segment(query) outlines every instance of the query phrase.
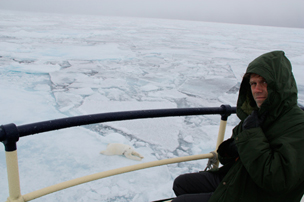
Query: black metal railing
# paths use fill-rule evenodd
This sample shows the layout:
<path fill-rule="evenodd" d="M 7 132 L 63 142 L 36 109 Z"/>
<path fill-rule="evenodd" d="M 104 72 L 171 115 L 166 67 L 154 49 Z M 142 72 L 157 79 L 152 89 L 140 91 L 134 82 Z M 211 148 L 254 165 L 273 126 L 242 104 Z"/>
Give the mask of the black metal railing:
<path fill-rule="evenodd" d="M 22 137 L 39 133 L 66 128 L 84 125 L 106 122 L 127 120 L 149 118 L 154 118 L 176 116 L 204 115 L 217 114 L 221 114 L 222 120 L 226 120 L 229 115 L 236 112 L 236 107 L 232 107 L 229 105 L 223 105 L 220 107 L 196 108 L 185 108 L 163 109 L 146 110 L 128 111 L 118 112 L 104 113 L 70 117 L 40 122 L 17 126 L 14 124 L 8 124 L 0 126 L 0 141 L 4 143 L 6 151 L 12 151 L 16 149 L 14 143 L 18 141 L 20 136 Z"/>
<path fill-rule="evenodd" d="M 20 136 L 22 137 L 39 133 L 66 128 L 84 125 L 106 122 L 128 120 L 136 119 L 153 118 L 176 116 L 204 115 L 216 114 L 220 114 L 222 120 L 227 120 L 227 117 L 236 112 L 236 107 L 232 107 L 229 105 L 222 105 L 219 107 L 197 108 L 183 108 L 165 109 L 143 110 L 131 111 L 115 112 L 95 114 L 63 118 L 59 119 L 51 120 L 40 122 L 17 126 L 14 124 L 8 124 L 0 126 L 0 141 L 4 143 L 6 151 L 13 151 L 15 148 L 14 142 L 18 141 Z M 304 106 L 300 108 L 304 111 Z"/>

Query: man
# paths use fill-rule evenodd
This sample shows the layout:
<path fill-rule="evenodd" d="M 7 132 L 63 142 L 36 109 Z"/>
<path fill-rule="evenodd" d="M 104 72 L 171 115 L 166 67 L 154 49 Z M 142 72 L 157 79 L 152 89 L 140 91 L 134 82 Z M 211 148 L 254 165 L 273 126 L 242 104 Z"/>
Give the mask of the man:
<path fill-rule="evenodd" d="M 232 137 L 221 144 L 218 149 L 218 157 L 223 166 L 215 171 L 209 171 L 182 175 L 177 178 L 174 183 L 173 188 L 177 196 L 179 196 L 171 202 L 199 202 L 207 201 L 212 202 L 236 202 L 240 201 L 245 202 L 268 202 L 272 201 L 279 202 L 299 202 L 304 194 L 304 112 L 297 106 L 297 89 L 289 60 L 285 56 L 284 52 L 280 51 L 274 51 L 262 55 L 250 63 L 241 84 L 237 104 L 237 115 L 241 121 L 233 130 Z"/>

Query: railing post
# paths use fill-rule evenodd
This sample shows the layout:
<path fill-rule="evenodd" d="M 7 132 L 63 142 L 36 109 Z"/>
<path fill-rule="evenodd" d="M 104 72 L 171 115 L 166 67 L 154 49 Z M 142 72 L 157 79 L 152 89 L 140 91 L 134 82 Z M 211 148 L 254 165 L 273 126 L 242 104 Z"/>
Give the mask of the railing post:
<path fill-rule="evenodd" d="M 15 124 L 8 124 L 0 127 L 0 141 L 3 142 L 3 143 L 5 147 L 6 157 L 7 171 L 8 177 L 9 193 L 9 197 L 7 198 L 7 202 L 24 202 L 24 200 L 21 194 L 20 186 L 19 171 L 18 165 L 17 148 L 16 142 L 19 140 L 19 133 L 17 128 Z"/>
<path fill-rule="evenodd" d="M 232 112 L 232 109 L 230 105 L 221 105 L 221 109 L 222 108 L 224 109 L 224 113 L 221 114 L 221 118 L 219 130 L 218 135 L 215 151 L 217 151 L 217 150 L 219 146 L 223 141 L 224 139 L 225 133 L 227 122 L 228 116 L 230 116 Z M 218 167 L 219 163 L 218 158 L 217 161 L 215 165 L 216 166 Z"/>

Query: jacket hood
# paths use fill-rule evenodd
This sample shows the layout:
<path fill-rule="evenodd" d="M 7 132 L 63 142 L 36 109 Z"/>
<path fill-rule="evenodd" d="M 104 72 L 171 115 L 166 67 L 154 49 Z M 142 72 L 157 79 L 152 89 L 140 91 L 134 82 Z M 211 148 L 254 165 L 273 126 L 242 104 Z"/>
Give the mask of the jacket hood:
<path fill-rule="evenodd" d="M 253 110 L 258 109 L 260 114 L 261 114 L 267 111 L 268 117 L 272 117 L 272 120 L 279 116 L 283 111 L 287 110 L 297 104 L 297 94 L 298 92 L 295 80 L 292 71 L 291 63 L 290 62 L 285 55 L 284 51 L 273 51 L 262 55 L 257 58 L 250 63 L 247 68 L 246 73 L 241 83 L 237 104 L 237 116 L 243 121 Z M 252 96 L 251 89 L 249 83 L 249 78 L 248 74 L 253 73 L 260 75 L 265 79 L 267 83 L 268 96 L 259 109 L 257 106 Z"/>

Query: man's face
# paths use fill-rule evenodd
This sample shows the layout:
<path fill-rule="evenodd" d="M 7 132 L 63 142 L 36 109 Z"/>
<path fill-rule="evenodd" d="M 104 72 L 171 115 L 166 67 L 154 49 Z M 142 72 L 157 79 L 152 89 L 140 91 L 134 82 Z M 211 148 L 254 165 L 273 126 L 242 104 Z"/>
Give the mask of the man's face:
<path fill-rule="evenodd" d="M 251 91 L 254 99 L 256 103 L 259 108 L 266 99 L 268 95 L 267 87 L 267 83 L 265 79 L 262 77 L 256 74 L 251 74 L 250 78 L 250 82 L 249 82 L 251 87 Z"/>

